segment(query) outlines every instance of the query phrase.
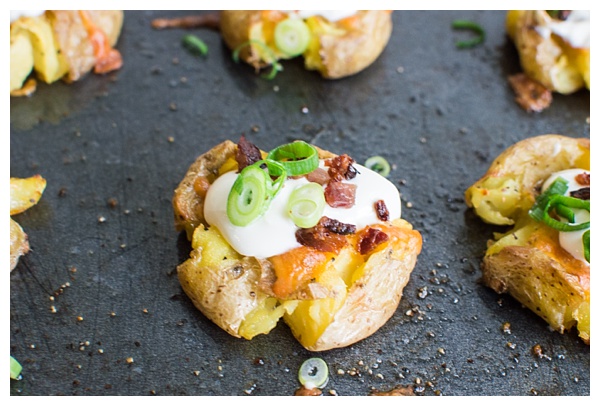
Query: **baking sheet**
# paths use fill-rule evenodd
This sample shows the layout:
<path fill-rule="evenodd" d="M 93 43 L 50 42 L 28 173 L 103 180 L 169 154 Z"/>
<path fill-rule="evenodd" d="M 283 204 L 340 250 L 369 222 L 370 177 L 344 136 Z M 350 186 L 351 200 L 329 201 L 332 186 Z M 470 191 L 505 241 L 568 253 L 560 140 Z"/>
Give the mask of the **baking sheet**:
<path fill-rule="evenodd" d="M 283 322 L 268 335 L 248 341 L 228 336 L 196 310 L 179 286 L 175 267 L 187 257 L 191 248 L 184 235 L 174 231 L 171 199 L 173 190 L 197 155 L 226 139 L 237 140 L 242 133 L 265 151 L 294 139 L 304 139 L 336 153 L 348 153 L 360 162 L 373 155 L 384 155 L 394 167 L 390 177 L 403 195 L 403 216 L 423 234 L 424 247 L 396 314 L 376 334 L 350 347 L 319 353 L 332 372 L 324 395 L 364 395 L 410 384 L 421 395 L 590 395 L 590 349 L 572 333 L 552 333 L 544 322 L 511 298 L 499 295 L 479 284 L 479 263 L 492 232 L 464 206 L 463 192 L 504 148 L 525 137 L 550 133 L 589 138 L 590 95 L 586 90 L 567 97 L 555 95 L 551 108 L 539 114 L 528 114 L 518 107 L 505 78 L 520 70 L 516 51 L 504 34 L 504 11 L 395 11 L 393 35 L 386 50 L 372 66 L 356 76 L 332 82 L 304 70 L 299 60 L 284 62 L 284 69 L 272 82 L 261 78 L 248 66 L 234 63 L 216 31 L 192 30 L 209 45 L 207 57 L 189 55 L 180 44 L 184 30 L 155 31 L 149 26 L 152 18 L 190 14 L 186 12 L 128 11 L 118 47 L 124 57 L 123 69 L 105 76 L 90 75 L 76 84 L 41 85 L 31 98 L 10 98 L 10 175 L 23 178 L 40 172 L 49 183 L 39 204 L 15 218 L 28 233 L 32 250 L 10 275 L 10 351 L 23 365 L 23 379 L 11 382 L 10 395 L 292 395 L 299 386 L 296 372 L 303 361 L 315 355 L 301 348 Z M 483 46 L 459 51 L 453 43 L 470 35 L 450 29 L 455 18 L 476 21 L 488 32 Z M 547 357 L 537 358 L 530 349 L 538 343 Z"/>

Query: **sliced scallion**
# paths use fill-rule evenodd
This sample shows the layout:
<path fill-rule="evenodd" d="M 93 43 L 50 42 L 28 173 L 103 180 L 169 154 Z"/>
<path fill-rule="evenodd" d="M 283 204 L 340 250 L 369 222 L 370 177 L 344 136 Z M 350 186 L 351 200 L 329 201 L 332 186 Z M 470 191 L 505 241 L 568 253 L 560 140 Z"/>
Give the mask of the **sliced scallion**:
<path fill-rule="evenodd" d="M 296 141 L 278 147 L 270 151 L 267 157 L 269 159 L 280 162 L 286 169 L 288 176 L 297 176 L 306 174 L 311 172 L 318 167 L 319 160 L 317 150 L 311 145 L 303 141 Z"/>
<path fill-rule="evenodd" d="M 558 195 L 552 195 L 549 199 L 544 211 L 543 217 L 542 219 L 544 223 L 551 227 L 560 231 L 566 231 L 564 232 L 583 230 L 590 227 L 590 221 L 579 223 L 567 223 L 559 221 L 551 217 L 550 213 L 558 204 L 570 208 L 584 209 L 585 210 L 590 211 L 590 201 L 586 201 L 566 196 Z"/>
<path fill-rule="evenodd" d="M 254 40 L 249 40 L 244 42 L 234 49 L 232 54 L 232 58 L 235 63 L 239 63 L 239 54 L 242 49 L 253 44 L 258 46 L 262 48 L 264 52 L 268 55 L 270 60 L 266 62 L 271 64 L 272 67 L 270 72 L 261 76 L 266 79 L 271 80 L 276 76 L 278 72 L 283 70 L 283 66 L 277 61 L 277 57 L 269 47 L 264 43 L 260 41 Z"/>
<path fill-rule="evenodd" d="M 454 44 L 459 48 L 471 48 L 481 43 L 485 40 L 485 32 L 483 28 L 478 24 L 471 21 L 465 20 L 456 20 L 452 22 L 452 28 L 455 29 L 468 30 L 472 31 L 478 35 L 478 36 L 470 40 L 464 41 L 459 41 Z"/>
<path fill-rule="evenodd" d="M 307 389 L 322 388 L 326 386 L 329 380 L 328 367 L 325 361 L 320 358 L 310 358 L 303 363 L 300 368 L 298 374 L 298 378 L 301 384 Z"/>
<path fill-rule="evenodd" d="M 10 378 L 16 380 L 17 378 L 18 380 L 22 370 L 22 366 L 21 365 L 14 357 L 10 356 Z"/>
<path fill-rule="evenodd" d="M 268 202 L 267 184 L 268 178 L 266 172 L 256 165 L 252 165 L 243 169 L 234 183 L 228 197 L 227 206 L 227 214 L 233 225 L 240 226 L 246 226 L 265 212 Z"/>
<path fill-rule="evenodd" d="M 295 225 L 302 228 L 310 228 L 315 226 L 319 221 L 322 216 L 326 204 L 323 187 L 317 183 L 312 182 L 295 189 L 291 194 L 287 206 L 288 211 Z"/>
<path fill-rule="evenodd" d="M 386 159 L 380 156 L 375 156 L 368 158 L 365 162 L 365 167 L 374 171 L 378 173 L 382 176 L 386 177 L 390 174 L 391 169 L 390 165 Z"/>
<path fill-rule="evenodd" d="M 582 239 L 584 247 L 584 254 L 585 258 L 588 263 L 590 262 L 590 230 L 588 230 L 583 234 Z"/>
<path fill-rule="evenodd" d="M 288 18 L 278 23 L 275 28 L 274 35 L 275 44 L 280 51 L 290 57 L 294 57 L 302 54 L 308 47 L 310 40 L 310 31 L 306 23 L 302 19 Z"/>
<path fill-rule="evenodd" d="M 564 195 L 568 188 L 568 184 L 567 180 L 559 176 L 545 191 L 538 196 L 534 204 L 529 211 L 529 215 L 537 221 L 543 221 L 544 212 L 549 200 L 552 195 Z"/>
<path fill-rule="evenodd" d="M 192 34 L 186 34 L 182 39 L 183 46 L 191 52 L 195 54 L 203 56 L 207 55 L 208 51 L 208 47 L 205 42 L 196 36 Z"/>

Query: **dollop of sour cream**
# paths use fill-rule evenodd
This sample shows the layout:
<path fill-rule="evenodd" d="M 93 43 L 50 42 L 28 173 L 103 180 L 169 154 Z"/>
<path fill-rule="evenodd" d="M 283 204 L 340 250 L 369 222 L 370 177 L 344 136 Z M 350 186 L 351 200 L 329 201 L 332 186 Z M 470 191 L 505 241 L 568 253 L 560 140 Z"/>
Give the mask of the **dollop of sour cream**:
<path fill-rule="evenodd" d="M 46 11 L 44 10 L 10 10 L 10 18 L 11 23 L 22 17 L 36 17 L 41 15 Z"/>
<path fill-rule="evenodd" d="M 582 236 L 588 229 L 566 232 L 559 232 L 559 244 L 575 258 L 588 263 L 585 258 Z M 576 179 L 577 175 L 584 173 L 590 173 L 590 171 L 579 169 L 567 169 L 569 170 L 560 171 L 553 174 L 544 182 L 542 191 L 545 191 L 559 176 L 567 181 L 568 188 L 564 196 L 569 196 L 571 191 L 575 191 L 585 187 L 589 187 L 589 185 L 581 185 Z M 590 212 L 582 209 L 573 209 L 575 216 L 575 222 L 580 223 L 590 221 Z"/>
<path fill-rule="evenodd" d="M 564 21 L 553 20 L 549 15 L 545 25 L 536 26 L 536 31 L 544 38 L 548 38 L 553 33 L 561 37 L 575 48 L 590 48 L 590 10 L 573 10 Z"/>
<path fill-rule="evenodd" d="M 352 16 L 356 14 L 358 10 L 280 10 L 289 15 L 304 19 L 317 15 L 318 15 L 328 20 L 333 22 Z"/>
<path fill-rule="evenodd" d="M 230 190 L 238 175 L 232 171 L 219 176 L 208 190 L 204 205 L 204 217 L 209 225 L 216 227 L 233 248 L 242 255 L 264 258 L 282 254 L 301 245 L 296 240 L 295 233 L 298 228 L 287 212 L 286 206 L 291 194 L 297 188 L 310 182 L 305 177 L 294 179 L 287 179 L 265 213 L 248 225 L 243 227 L 233 225 L 227 215 L 227 201 Z M 401 212 L 400 196 L 396 187 L 388 180 L 374 171 L 356 163 L 352 165 L 359 172 L 355 178 L 344 182 L 356 185 L 355 205 L 350 208 L 333 208 L 326 204 L 323 215 L 342 222 L 355 225 L 357 230 L 373 224 L 381 223 L 376 214 L 373 204 L 379 200 L 383 200 L 389 212 L 389 221 L 400 218 Z M 324 168 L 324 161 L 320 161 L 320 167 Z"/>

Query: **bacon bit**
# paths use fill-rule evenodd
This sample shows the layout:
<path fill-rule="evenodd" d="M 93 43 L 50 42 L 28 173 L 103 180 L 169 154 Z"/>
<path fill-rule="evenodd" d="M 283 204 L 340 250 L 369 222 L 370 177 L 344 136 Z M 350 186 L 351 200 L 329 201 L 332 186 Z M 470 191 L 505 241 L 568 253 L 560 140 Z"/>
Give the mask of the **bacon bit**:
<path fill-rule="evenodd" d="M 508 80 L 516 95 L 515 101 L 527 112 L 540 112 L 549 107 L 552 101 L 552 92 L 523 73 L 520 73 L 515 75 L 509 76 Z"/>
<path fill-rule="evenodd" d="M 193 28 L 208 28 L 218 30 L 220 27 L 220 13 L 217 12 L 205 14 L 193 15 L 175 18 L 159 18 L 155 19 L 151 22 L 151 26 L 156 29 L 177 28 L 182 28 L 186 29 Z"/>
<path fill-rule="evenodd" d="M 122 65 L 122 57 L 118 50 L 112 48 L 106 34 L 94 24 L 90 17 L 88 12 L 84 10 L 79 10 L 79 14 L 86 29 L 88 34 L 88 37 L 92 44 L 94 49 L 94 54 L 96 61 L 94 68 L 94 73 L 99 74 L 107 73 L 111 71 L 120 69 Z"/>
<path fill-rule="evenodd" d="M 389 240 L 389 238 L 387 234 L 379 229 L 368 227 L 365 231 L 361 233 L 358 243 L 358 250 L 361 255 L 365 255 L 369 253 L 375 249 L 380 244 Z"/>
<path fill-rule="evenodd" d="M 247 140 L 243 134 L 238 143 L 235 158 L 238 164 L 239 172 L 246 167 L 249 166 L 262 159 L 262 155 L 259 148 Z"/>
<path fill-rule="evenodd" d="M 321 185 L 325 185 L 330 179 L 328 174 L 327 171 L 322 168 L 318 168 L 306 175 L 306 179 L 310 182 L 314 182 L 319 184 Z"/>
<path fill-rule="evenodd" d="M 389 391 L 382 391 L 374 390 L 369 396 L 415 396 L 414 389 L 412 385 L 407 386 L 398 386 L 394 388 Z"/>
<path fill-rule="evenodd" d="M 309 389 L 303 386 L 302 386 L 295 391 L 294 396 L 321 396 L 322 392 L 320 389 L 316 388 Z"/>
<path fill-rule="evenodd" d="M 355 203 L 355 199 L 356 191 L 357 186 L 353 184 L 338 182 L 329 182 L 326 187 L 324 193 L 325 199 L 328 205 L 334 208 L 349 208 L 353 207 Z"/>
<path fill-rule="evenodd" d="M 346 224 L 330 218 L 323 216 L 319 221 L 316 226 L 308 229 L 301 228 L 296 231 L 295 235 L 298 242 L 304 246 L 312 248 L 324 252 L 332 252 L 337 253 L 348 243 L 346 239 L 345 235 L 356 233 L 356 227 L 350 224 Z"/>
<path fill-rule="evenodd" d="M 586 187 L 575 191 L 570 192 L 570 196 L 578 199 L 585 200 L 590 200 L 590 187 Z"/>
<path fill-rule="evenodd" d="M 581 185 L 588 186 L 590 185 L 590 173 L 584 172 L 575 176 L 575 180 Z"/>
<path fill-rule="evenodd" d="M 385 203 L 383 200 L 378 200 L 374 205 L 374 206 L 378 219 L 382 221 L 388 221 L 389 219 L 389 212 Z"/>
<path fill-rule="evenodd" d="M 337 182 L 345 179 L 346 180 L 352 179 L 357 176 L 357 171 L 352 164 L 356 161 L 352 158 L 346 154 L 341 155 L 326 161 L 325 165 L 329 167 L 328 172 L 329 176 L 333 182 Z"/>

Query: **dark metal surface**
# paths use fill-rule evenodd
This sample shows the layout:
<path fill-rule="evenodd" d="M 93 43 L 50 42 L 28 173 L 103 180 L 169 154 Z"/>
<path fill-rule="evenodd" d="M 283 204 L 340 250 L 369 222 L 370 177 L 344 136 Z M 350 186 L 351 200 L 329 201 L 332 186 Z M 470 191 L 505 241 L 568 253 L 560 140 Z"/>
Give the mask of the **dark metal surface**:
<path fill-rule="evenodd" d="M 506 147 L 525 137 L 548 133 L 589 137 L 590 95 L 586 90 L 568 97 L 556 95 L 552 106 L 542 114 L 528 115 L 515 104 L 506 77 L 520 70 L 516 52 L 504 35 L 504 13 L 488 11 L 422 12 L 394 12 L 394 31 L 387 49 L 371 67 L 357 76 L 329 82 L 303 69 L 300 61 L 284 62 L 285 70 L 272 81 L 263 80 L 247 66 L 234 64 L 216 31 L 194 30 L 210 47 L 206 58 L 192 56 L 179 45 L 184 30 L 155 31 L 149 27 L 151 19 L 185 12 L 127 12 L 119 47 L 124 57 L 124 68 L 105 77 L 89 75 L 79 83 L 42 85 L 31 98 L 10 99 L 10 174 L 21 178 L 40 172 L 49 182 L 40 204 L 15 218 L 29 235 L 32 250 L 10 275 L 10 351 L 23 365 L 23 380 L 10 382 L 12 395 L 291 395 L 298 388 L 297 369 L 311 354 L 298 345 L 282 322 L 271 334 L 248 341 L 228 336 L 196 310 L 179 286 L 175 269 L 189 254 L 190 243 L 173 229 L 171 198 L 174 189 L 195 157 L 225 139 L 237 140 L 242 133 L 265 150 L 293 139 L 304 139 L 337 153 L 348 153 L 360 162 L 373 155 L 384 155 L 395 167 L 390 176 L 403 195 L 403 216 L 424 235 L 423 250 L 396 314 L 374 335 L 350 347 L 318 354 L 330 365 L 331 377 L 324 394 L 360 395 L 410 384 L 423 395 L 590 395 L 590 349 L 573 334 L 552 333 L 544 322 L 510 298 L 498 295 L 479 284 L 479 262 L 492 231 L 464 207 L 463 191 L 485 171 L 493 158 Z M 451 22 L 458 18 L 476 21 L 488 31 L 484 46 L 460 51 L 453 44 L 470 33 L 451 31 Z M 530 350 L 539 343 L 546 357 L 536 358 Z M 505 322 L 510 323 L 510 333 L 502 331 Z"/>

